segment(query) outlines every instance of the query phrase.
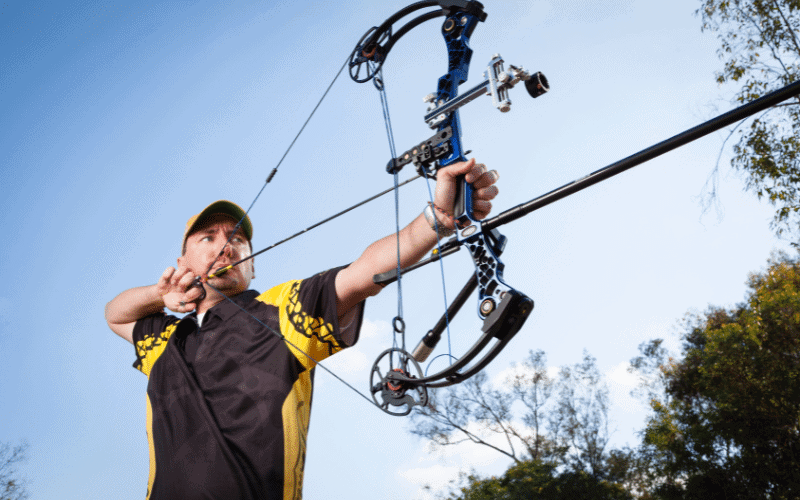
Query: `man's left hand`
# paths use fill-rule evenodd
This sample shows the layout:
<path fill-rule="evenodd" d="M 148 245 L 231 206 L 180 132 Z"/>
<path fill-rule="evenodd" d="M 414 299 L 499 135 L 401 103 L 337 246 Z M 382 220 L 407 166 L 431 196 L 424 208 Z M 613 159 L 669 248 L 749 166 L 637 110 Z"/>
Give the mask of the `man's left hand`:
<path fill-rule="evenodd" d="M 474 158 L 466 162 L 459 162 L 441 169 L 437 173 L 437 182 L 435 192 L 434 202 L 437 208 L 437 217 L 449 228 L 454 228 L 453 212 L 457 182 L 457 176 L 466 175 L 466 182 L 473 184 L 473 210 L 475 218 L 479 220 L 485 218 L 490 212 L 492 207 L 491 200 L 495 198 L 499 191 L 495 184 L 499 178 L 499 174 L 494 170 L 488 171 L 485 165 L 476 163 Z M 445 211 L 450 217 L 442 217 L 441 210 Z"/>

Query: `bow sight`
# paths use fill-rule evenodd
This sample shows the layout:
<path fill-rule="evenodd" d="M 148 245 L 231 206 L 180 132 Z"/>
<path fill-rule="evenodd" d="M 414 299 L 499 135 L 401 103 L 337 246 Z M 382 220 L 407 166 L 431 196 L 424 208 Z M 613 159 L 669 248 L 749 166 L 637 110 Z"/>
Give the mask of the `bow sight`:
<path fill-rule="evenodd" d="M 458 179 L 454 213 L 457 224 L 456 237 L 442 245 L 452 252 L 465 244 L 475 265 L 475 272 L 439 321 L 425 336 L 412 354 L 399 347 L 388 349 L 379 356 L 372 368 L 370 388 L 374 402 L 386 412 L 395 415 L 407 415 L 414 406 L 427 404 L 427 388 L 444 387 L 458 383 L 476 374 L 495 358 L 522 326 L 533 308 L 533 300 L 505 283 L 502 277 L 504 266 L 499 258 L 507 239 L 496 230 L 485 231 L 473 214 L 472 187 L 462 177 Z M 501 56 L 497 53 L 488 64 L 482 83 L 459 96 L 458 87 L 467 80 L 472 51 L 468 41 L 477 25 L 488 17 L 478 1 L 442 0 L 417 2 L 396 13 L 379 26 L 366 31 L 351 54 L 349 64 L 351 79 L 360 83 L 374 79 L 385 103 L 383 83 L 379 75 L 388 54 L 399 38 L 416 26 L 430 19 L 445 16 L 441 31 L 448 49 L 448 72 L 438 80 L 437 91 L 424 99 L 429 105 L 424 120 L 437 133 L 388 162 L 387 171 L 395 175 L 408 163 L 414 164 L 420 176 L 435 177 L 438 169 L 466 159 L 462 145 L 458 108 L 487 93 L 501 113 L 510 111 L 511 102 L 507 93 L 518 83 L 524 81 L 529 94 L 535 98 L 549 91 L 547 79 L 540 73 L 531 74 L 522 67 L 510 65 L 507 71 Z M 478 294 L 478 315 L 483 321 L 482 335 L 475 345 L 447 368 L 432 375 L 424 375 L 418 363 L 426 361 L 452 318 L 477 288 Z M 420 9 L 435 6 L 439 9 L 420 15 L 393 33 L 392 25 L 406 15 Z M 397 280 L 397 271 L 373 277 L 375 282 L 382 284 Z M 404 328 L 397 328 L 398 315 L 394 332 L 404 336 Z"/>

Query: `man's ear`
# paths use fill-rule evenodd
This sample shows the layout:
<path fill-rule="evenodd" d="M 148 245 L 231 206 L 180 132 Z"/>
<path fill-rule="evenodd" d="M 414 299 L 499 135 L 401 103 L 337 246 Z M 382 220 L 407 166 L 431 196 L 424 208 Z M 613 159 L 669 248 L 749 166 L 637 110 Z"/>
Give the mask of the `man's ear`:
<path fill-rule="evenodd" d="M 256 277 L 254 263 L 254 258 L 253 261 L 251 268 L 252 270 L 251 276 L 251 280 L 255 279 Z"/>

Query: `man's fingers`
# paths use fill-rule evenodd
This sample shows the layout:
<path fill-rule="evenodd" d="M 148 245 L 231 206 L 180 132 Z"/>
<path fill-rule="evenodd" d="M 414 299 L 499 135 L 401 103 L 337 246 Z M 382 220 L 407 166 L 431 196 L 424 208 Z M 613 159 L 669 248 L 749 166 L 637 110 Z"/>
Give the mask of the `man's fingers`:
<path fill-rule="evenodd" d="M 169 282 L 169 281 L 176 270 L 174 267 L 169 267 L 163 272 L 159 282 L 163 282 L 165 283 Z"/>
<path fill-rule="evenodd" d="M 473 204 L 473 213 L 476 219 L 480 220 L 484 218 L 491 212 L 492 206 L 491 202 L 483 200 L 476 200 Z"/>
<path fill-rule="evenodd" d="M 443 174 L 450 177 L 454 178 L 460 175 L 469 175 L 474 167 L 475 165 L 475 159 L 473 158 L 465 162 L 461 162 L 450 165 L 440 170 L 437 174 L 437 176 Z"/>
<path fill-rule="evenodd" d="M 194 302 L 190 302 L 182 301 L 178 304 L 178 311 L 176 312 L 186 313 L 190 312 L 195 309 L 196 305 Z"/>
<path fill-rule="evenodd" d="M 184 302 L 189 303 L 195 302 L 201 296 L 203 291 L 202 287 L 190 287 L 184 294 Z"/>
<path fill-rule="evenodd" d="M 491 186 L 473 190 L 474 195 L 473 204 L 474 204 L 481 200 L 486 200 L 488 201 L 493 199 L 499 194 L 499 190 L 496 186 L 492 185 Z"/>
<path fill-rule="evenodd" d="M 162 294 L 167 293 L 171 279 L 175 272 L 175 267 L 168 267 L 162 274 L 158 281 L 157 285 L 159 289 Z"/>
<path fill-rule="evenodd" d="M 495 169 L 491 171 L 484 171 L 481 175 L 476 177 L 472 184 L 475 189 L 479 189 L 491 186 L 495 184 L 499 179 L 499 175 Z"/>
<path fill-rule="evenodd" d="M 477 219 L 484 219 L 490 212 L 492 207 L 490 200 L 494 199 L 499 193 L 499 189 L 495 185 L 500 177 L 496 170 L 489 171 L 483 163 L 476 163 L 474 158 L 464 162 L 456 163 L 440 170 L 437 174 L 439 181 L 447 180 L 448 182 L 437 182 L 436 203 L 446 211 L 452 211 L 453 196 L 455 192 L 453 180 L 460 175 L 464 175 L 466 181 L 473 186 L 473 212 Z"/>
<path fill-rule="evenodd" d="M 487 167 L 483 164 L 475 163 L 466 173 L 466 178 L 467 182 L 473 184 L 479 180 L 487 171 Z"/>
<path fill-rule="evenodd" d="M 184 274 L 176 285 L 178 291 L 184 292 L 188 290 L 190 286 L 194 279 L 194 274 L 188 271 Z"/>
<path fill-rule="evenodd" d="M 188 276 L 193 277 L 193 275 L 190 269 L 182 265 L 177 268 L 170 281 L 170 284 L 174 287 L 179 287 L 181 282 Z"/>

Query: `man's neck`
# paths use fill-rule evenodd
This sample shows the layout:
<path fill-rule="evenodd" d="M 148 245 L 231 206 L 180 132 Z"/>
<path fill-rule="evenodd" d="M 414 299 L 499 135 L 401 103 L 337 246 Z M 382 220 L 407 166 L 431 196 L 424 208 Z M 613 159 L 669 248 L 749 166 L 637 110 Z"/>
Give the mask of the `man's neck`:
<path fill-rule="evenodd" d="M 214 293 L 209 293 L 206 298 L 198 305 L 196 310 L 198 314 L 203 314 L 219 303 L 225 300 L 226 298 L 225 296 L 220 294 Z"/>

